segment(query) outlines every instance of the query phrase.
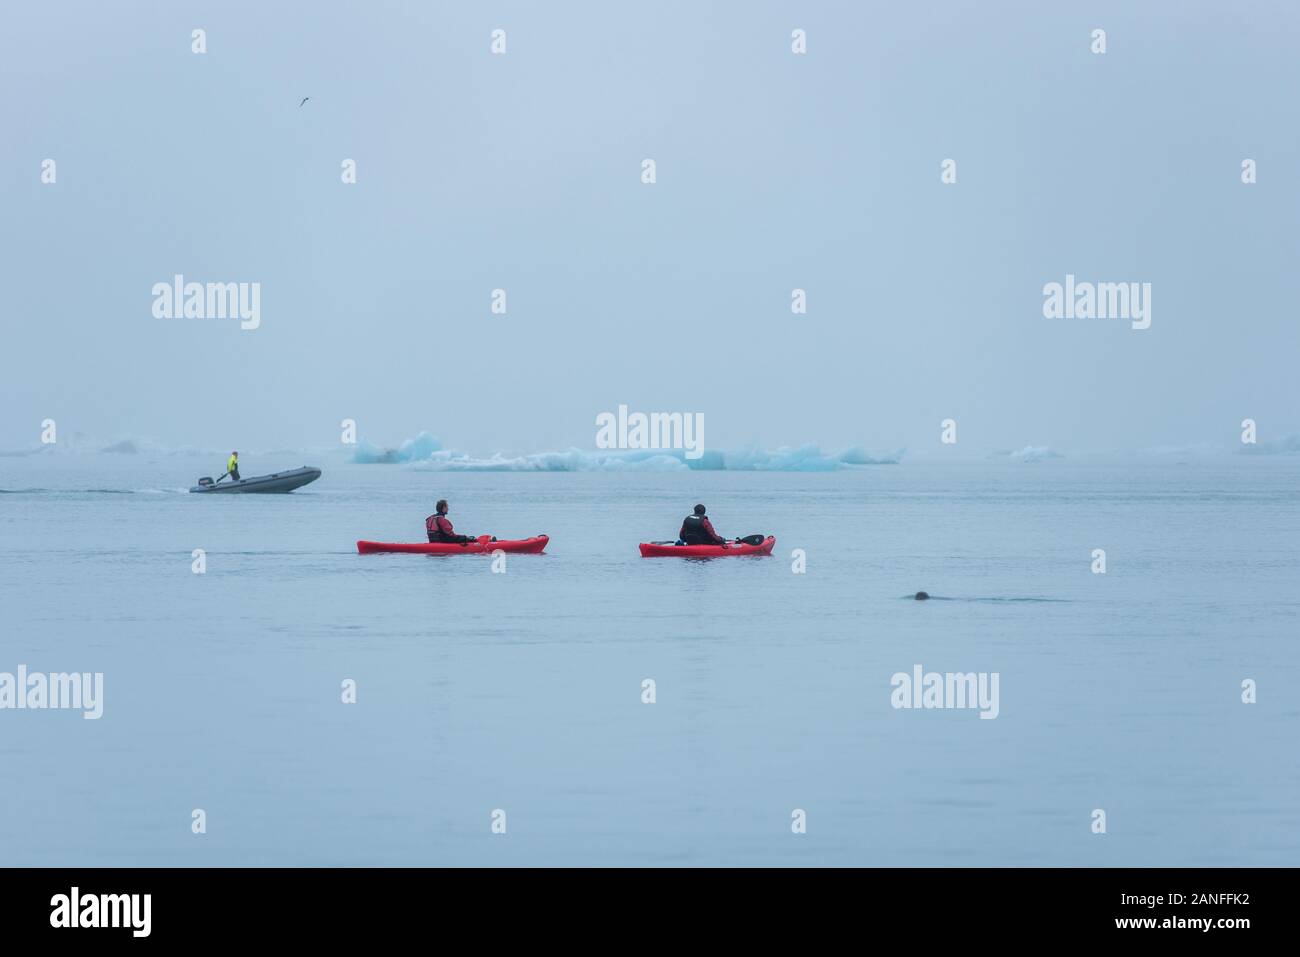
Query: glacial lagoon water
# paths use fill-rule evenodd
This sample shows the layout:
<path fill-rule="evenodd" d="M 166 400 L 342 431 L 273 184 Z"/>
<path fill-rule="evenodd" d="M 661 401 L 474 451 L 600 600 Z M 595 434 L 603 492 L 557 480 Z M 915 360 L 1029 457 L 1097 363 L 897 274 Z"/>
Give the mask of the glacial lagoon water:
<path fill-rule="evenodd" d="M 195 496 L 183 490 L 218 463 L 164 454 L 0 457 L 0 567 L 6 616 L 0 670 L 103 673 L 102 718 L 55 710 L 0 710 L 0 857 L 9 865 L 1287 865 L 1300 862 L 1300 469 L 1294 456 L 1130 463 L 904 464 L 822 472 L 455 473 L 278 455 L 244 463 L 248 475 L 311 463 L 326 468 L 322 480 L 289 496 Z M 436 498 L 448 497 L 458 531 L 553 537 L 544 556 L 511 556 L 499 574 L 488 557 L 357 556 L 355 539 L 417 540 Z M 693 503 L 704 501 L 723 535 L 776 534 L 773 557 L 698 561 L 640 559 L 638 541 L 670 538 Z M 999 674 L 999 713 L 892 708 L 891 676 L 923 669 Z M 1106 811 L 1107 834 L 1092 833 L 1093 809 Z M 205 811 L 206 834 L 191 833 L 193 810 Z M 1245 680 L 1257 682 L 1257 703 L 1241 702 Z M 1106 550 L 1106 574 L 1091 571 L 1096 548 Z M 806 834 L 791 833 L 794 811 L 806 813 Z M 506 834 L 490 831 L 495 810 L 505 811 Z M 194 575 L 192 551 L 202 548 L 207 571 Z M 644 680 L 654 681 L 655 703 L 642 703 Z M 340 700 L 350 678 L 357 703 Z"/>

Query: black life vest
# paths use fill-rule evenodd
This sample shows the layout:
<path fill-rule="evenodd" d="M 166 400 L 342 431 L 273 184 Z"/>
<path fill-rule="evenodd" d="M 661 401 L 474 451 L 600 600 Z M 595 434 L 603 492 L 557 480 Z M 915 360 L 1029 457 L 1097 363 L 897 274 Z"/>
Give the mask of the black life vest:
<path fill-rule="evenodd" d="M 706 532 L 704 528 L 704 517 L 691 514 L 684 520 L 682 528 L 682 538 L 688 545 L 703 544 L 713 544 L 713 540 Z"/>

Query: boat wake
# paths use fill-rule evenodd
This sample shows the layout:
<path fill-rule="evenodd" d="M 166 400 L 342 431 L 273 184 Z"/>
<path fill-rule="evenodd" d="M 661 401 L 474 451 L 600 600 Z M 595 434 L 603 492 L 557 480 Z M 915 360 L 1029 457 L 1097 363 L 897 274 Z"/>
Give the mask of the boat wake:
<path fill-rule="evenodd" d="M 1068 599 L 1036 597 L 1021 597 L 999 596 L 991 597 L 949 596 L 941 596 L 922 593 L 914 593 L 898 597 L 900 600 L 917 601 L 941 601 L 983 603 L 1071 603 Z"/>

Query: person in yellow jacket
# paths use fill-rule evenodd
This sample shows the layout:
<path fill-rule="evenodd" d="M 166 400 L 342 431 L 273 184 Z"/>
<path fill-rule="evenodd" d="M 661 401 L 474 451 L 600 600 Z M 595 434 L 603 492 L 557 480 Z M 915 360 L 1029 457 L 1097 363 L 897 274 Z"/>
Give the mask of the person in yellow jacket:
<path fill-rule="evenodd" d="M 239 481 L 240 477 L 238 469 L 238 452 L 233 450 L 227 464 L 227 473 L 233 481 Z"/>

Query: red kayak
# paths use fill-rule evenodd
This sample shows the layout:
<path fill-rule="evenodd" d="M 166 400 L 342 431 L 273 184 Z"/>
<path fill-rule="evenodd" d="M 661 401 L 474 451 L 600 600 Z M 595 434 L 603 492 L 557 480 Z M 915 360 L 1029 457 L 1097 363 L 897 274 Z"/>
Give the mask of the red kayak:
<path fill-rule="evenodd" d="M 441 555 L 466 554 L 490 554 L 498 550 L 509 553 L 537 554 L 543 552 L 550 538 L 543 534 L 526 539 L 491 541 L 488 536 L 481 536 L 476 540 L 463 545 L 451 543 L 387 543 L 362 540 L 356 542 L 359 554 L 382 553 L 407 553 Z"/>
<path fill-rule="evenodd" d="M 754 545 L 731 543 L 725 546 L 719 545 L 682 545 L 654 543 L 642 543 L 638 546 L 642 557 L 672 557 L 703 558 L 754 555 L 771 555 L 775 544 L 775 536 L 768 536 L 760 545 Z"/>

